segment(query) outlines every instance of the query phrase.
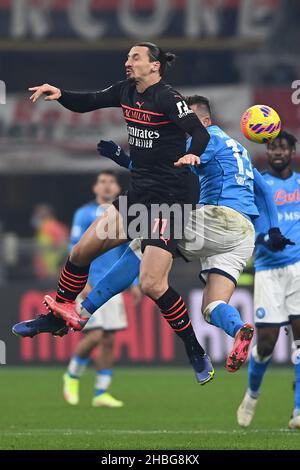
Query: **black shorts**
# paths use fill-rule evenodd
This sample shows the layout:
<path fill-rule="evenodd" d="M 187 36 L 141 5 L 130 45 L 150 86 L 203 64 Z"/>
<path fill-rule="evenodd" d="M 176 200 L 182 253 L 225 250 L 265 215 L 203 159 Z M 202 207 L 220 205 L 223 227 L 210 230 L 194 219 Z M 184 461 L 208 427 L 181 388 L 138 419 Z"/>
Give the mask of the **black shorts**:
<path fill-rule="evenodd" d="M 156 246 L 171 253 L 174 258 L 178 242 L 182 239 L 185 225 L 188 219 L 188 215 L 191 209 L 190 205 L 186 205 L 181 202 L 176 202 L 170 197 L 159 197 L 155 194 L 142 194 L 130 189 L 126 194 L 118 197 L 113 203 L 116 208 L 122 216 L 124 229 L 128 239 L 132 240 L 136 238 L 142 239 L 142 252 L 147 245 Z"/>

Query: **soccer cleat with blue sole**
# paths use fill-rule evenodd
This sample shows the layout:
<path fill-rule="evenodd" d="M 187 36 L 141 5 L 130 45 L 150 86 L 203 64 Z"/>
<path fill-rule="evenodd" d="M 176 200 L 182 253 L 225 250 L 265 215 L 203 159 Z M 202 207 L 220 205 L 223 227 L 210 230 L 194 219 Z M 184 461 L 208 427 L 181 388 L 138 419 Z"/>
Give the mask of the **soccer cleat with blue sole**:
<path fill-rule="evenodd" d="M 205 354 L 201 356 L 195 356 L 191 358 L 190 356 L 190 360 L 191 364 L 194 369 L 197 382 L 201 384 L 202 385 L 204 385 L 209 382 L 214 378 L 215 372 L 213 366 L 209 357 L 207 354 Z"/>
<path fill-rule="evenodd" d="M 35 319 L 24 321 L 16 324 L 12 327 L 12 331 L 16 336 L 25 337 L 33 337 L 41 333 L 49 333 L 55 336 L 65 336 L 68 332 L 68 328 L 63 320 L 57 318 L 51 313 L 45 314 L 47 315 L 41 314 Z"/>

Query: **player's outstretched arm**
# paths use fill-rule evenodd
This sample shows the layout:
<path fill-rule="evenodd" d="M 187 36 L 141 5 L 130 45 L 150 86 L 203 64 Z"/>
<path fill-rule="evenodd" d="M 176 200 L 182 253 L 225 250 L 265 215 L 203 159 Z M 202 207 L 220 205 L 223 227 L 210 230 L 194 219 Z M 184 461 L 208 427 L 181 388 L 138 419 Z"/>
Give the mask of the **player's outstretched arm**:
<path fill-rule="evenodd" d="M 257 235 L 256 244 L 260 244 L 272 251 L 281 251 L 288 245 L 295 245 L 295 243 L 289 239 L 286 238 L 281 232 L 278 226 L 279 225 L 278 218 L 277 208 L 274 201 L 272 192 L 262 176 L 255 168 L 253 168 L 254 180 L 255 203 L 259 212 L 259 217 L 253 221 Z"/>
<path fill-rule="evenodd" d="M 83 91 L 71 91 L 60 89 L 49 84 L 45 84 L 29 88 L 29 90 L 34 92 L 29 99 L 34 103 L 43 95 L 46 95 L 45 100 L 49 101 L 58 100 L 60 104 L 71 111 L 82 113 L 92 111 L 98 109 L 112 107 L 120 107 L 120 89 L 122 81 L 103 90 L 87 92 Z"/>
<path fill-rule="evenodd" d="M 266 232 L 271 228 L 278 227 L 278 214 L 276 205 L 274 201 L 273 194 L 270 188 L 266 182 L 263 177 L 256 168 L 253 168 L 254 182 L 254 189 L 255 203 L 258 209 L 259 213 L 259 217 L 255 222 L 255 230 L 267 233 Z"/>

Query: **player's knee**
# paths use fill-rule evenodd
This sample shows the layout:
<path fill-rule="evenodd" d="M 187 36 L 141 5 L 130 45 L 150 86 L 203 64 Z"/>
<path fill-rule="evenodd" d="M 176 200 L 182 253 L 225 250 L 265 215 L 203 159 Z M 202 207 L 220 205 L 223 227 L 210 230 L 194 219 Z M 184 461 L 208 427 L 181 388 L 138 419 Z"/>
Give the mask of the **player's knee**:
<path fill-rule="evenodd" d="M 260 359 L 264 359 L 265 358 L 271 356 L 274 350 L 275 344 L 274 340 L 270 338 L 267 338 L 263 340 L 258 342 L 257 345 L 257 353 Z"/>
<path fill-rule="evenodd" d="M 163 284 L 150 274 L 146 273 L 148 274 L 141 274 L 140 279 L 140 286 L 143 293 L 144 294 L 155 300 L 162 296 L 161 295 L 167 290 L 163 286 Z"/>

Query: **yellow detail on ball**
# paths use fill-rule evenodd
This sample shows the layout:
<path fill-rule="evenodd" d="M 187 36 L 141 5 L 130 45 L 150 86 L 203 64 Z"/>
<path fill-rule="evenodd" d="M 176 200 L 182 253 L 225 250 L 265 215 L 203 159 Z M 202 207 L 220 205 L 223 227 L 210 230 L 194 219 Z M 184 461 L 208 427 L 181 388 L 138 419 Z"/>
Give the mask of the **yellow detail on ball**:
<path fill-rule="evenodd" d="M 278 114 L 274 109 L 269 106 L 265 105 L 254 105 L 246 110 L 242 117 L 241 122 L 241 127 L 242 131 L 246 138 L 252 141 L 259 143 L 266 143 L 270 141 L 275 139 L 278 135 L 281 129 L 281 122 L 280 118 Z"/>

